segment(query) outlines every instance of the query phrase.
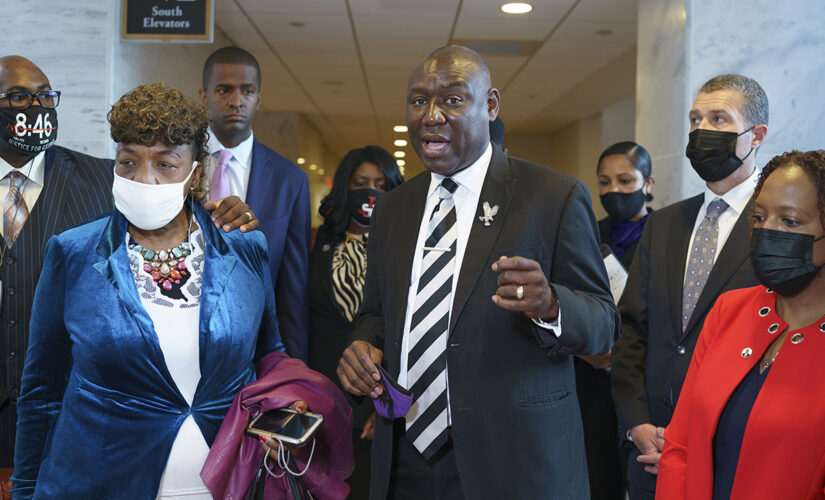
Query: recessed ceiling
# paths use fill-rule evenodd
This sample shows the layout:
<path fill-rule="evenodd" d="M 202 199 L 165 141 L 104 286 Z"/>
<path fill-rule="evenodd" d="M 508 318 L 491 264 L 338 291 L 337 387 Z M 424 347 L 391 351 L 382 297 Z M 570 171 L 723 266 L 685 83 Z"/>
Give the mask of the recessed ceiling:
<path fill-rule="evenodd" d="M 586 103 L 587 95 L 575 94 L 580 86 L 594 93 L 592 102 L 601 103 L 605 93 L 634 88 L 635 73 L 622 70 L 616 77 L 622 81 L 600 78 L 581 86 L 613 61 L 628 59 L 636 42 L 636 0 L 534 0 L 532 13 L 511 16 L 500 11 L 503 0 L 216 0 L 216 25 L 237 44 L 253 53 L 262 65 L 263 110 L 302 112 L 321 133 L 326 143 L 336 155 L 367 144 L 378 144 L 390 151 L 399 150 L 392 142 L 407 136 L 393 131 L 393 126 L 404 123 L 404 104 L 408 75 L 429 52 L 452 41 L 480 47 L 495 83 L 502 93 L 502 115 L 509 133 L 546 134 L 593 113 L 592 106 L 570 106 L 571 92 Z M 399 149 L 407 150 L 407 172 L 415 172 L 413 151 L 409 145 Z M 552 116 L 564 108 L 563 117 Z"/>

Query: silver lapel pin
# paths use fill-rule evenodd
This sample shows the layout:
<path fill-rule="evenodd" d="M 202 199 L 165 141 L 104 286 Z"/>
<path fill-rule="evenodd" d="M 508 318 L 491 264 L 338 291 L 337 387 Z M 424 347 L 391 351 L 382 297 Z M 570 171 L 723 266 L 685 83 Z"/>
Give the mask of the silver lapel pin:
<path fill-rule="evenodd" d="M 489 227 L 499 209 L 498 205 L 490 206 L 489 202 L 485 201 L 483 204 L 483 210 L 484 214 L 483 216 L 479 216 L 479 220 L 483 223 L 485 227 Z"/>

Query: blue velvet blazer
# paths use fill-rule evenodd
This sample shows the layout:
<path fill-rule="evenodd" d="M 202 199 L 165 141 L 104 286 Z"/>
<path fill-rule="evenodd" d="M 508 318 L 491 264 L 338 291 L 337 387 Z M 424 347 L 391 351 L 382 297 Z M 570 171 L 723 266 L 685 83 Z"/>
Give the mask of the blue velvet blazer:
<path fill-rule="evenodd" d="M 128 221 L 119 212 L 54 236 L 46 247 L 45 262 L 34 300 L 29 343 L 19 402 L 13 495 L 15 499 L 44 498 L 89 499 L 154 499 L 174 440 L 184 419 L 191 413 L 210 446 L 235 394 L 247 383 L 255 379 L 254 361 L 271 350 L 282 350 L 265 239 L 262 233 L 219 232 L 198 204 L 194 211 L 206 241 L 199 325 L 201 378 L 190 408 L 169 374 L 152 321 L 141 303 L 131 271 L 125 241 Z"/>

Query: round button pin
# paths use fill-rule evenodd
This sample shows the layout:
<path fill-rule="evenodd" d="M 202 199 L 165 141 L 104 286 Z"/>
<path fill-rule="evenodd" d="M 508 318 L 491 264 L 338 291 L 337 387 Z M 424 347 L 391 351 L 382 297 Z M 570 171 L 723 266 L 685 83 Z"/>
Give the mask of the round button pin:
<path fill-rule="evenodd" d="M 749 358 L 752 354 L 753 350 L 749 347 L 747 347 L 743 349 L 741 353 L 742 358 L 746 358 L 745 359 Z"/>

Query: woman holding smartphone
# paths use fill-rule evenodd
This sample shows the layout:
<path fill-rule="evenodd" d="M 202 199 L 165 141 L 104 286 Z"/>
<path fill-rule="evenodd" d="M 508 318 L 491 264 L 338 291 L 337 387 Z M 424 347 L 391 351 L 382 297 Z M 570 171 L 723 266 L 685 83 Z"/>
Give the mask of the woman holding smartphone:
<path fill-rule="evenodd" d="M 210 446 L 235 394 L 256 377 L 254 363 L 267 353 L 284 350 L 278 328 L 265 239 L 260 231 L 220 233 L 198 202 L 205 198 L 202 167 L 206 154 L 208 116 L 203 106 L 163 84 L 142 85 L 122 97 L 108 113 L 112 138 L 117 144 L 113 193 L 116 210 L 109 216 L 59 234 L 49 241 L 33 307 L 29 346 L 23 377 L 12 493 L 16 499 L 41 498 L 94 499 L 213 498 L 199 475 Z"/>

